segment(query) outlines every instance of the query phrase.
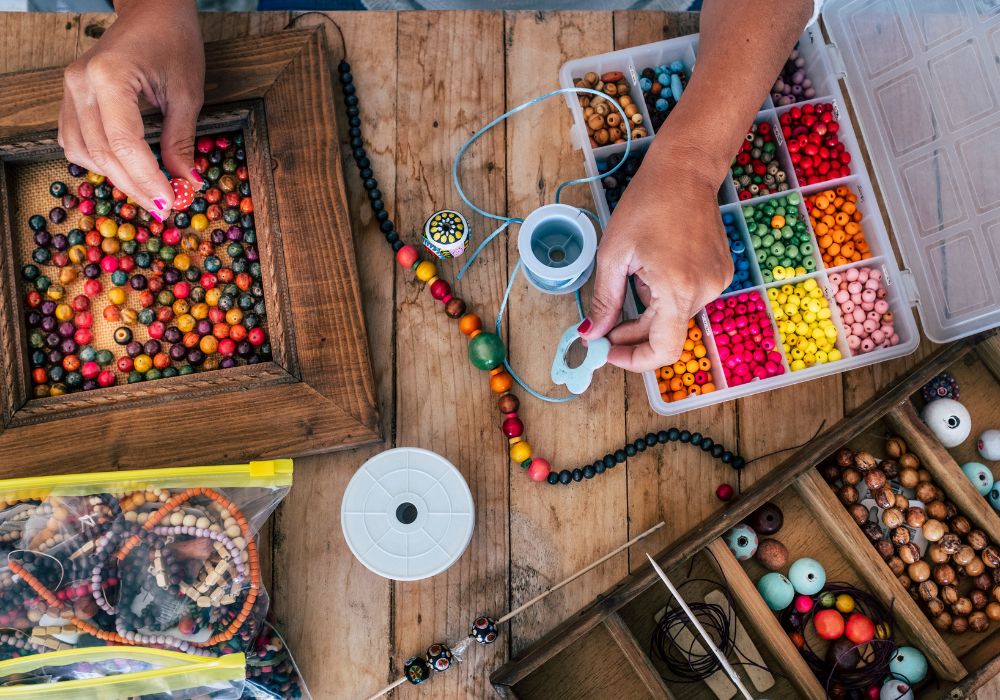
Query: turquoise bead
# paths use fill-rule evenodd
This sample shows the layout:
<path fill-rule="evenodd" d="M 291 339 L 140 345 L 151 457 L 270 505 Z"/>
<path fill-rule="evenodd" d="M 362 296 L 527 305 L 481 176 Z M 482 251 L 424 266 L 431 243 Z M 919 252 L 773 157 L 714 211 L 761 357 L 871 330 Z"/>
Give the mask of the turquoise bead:
<path fill-rule="evenodd" d="M 785 609 L 792 603 L 795 593 L 793 586 L 787 578 L 778 572 L 770 572 L 759 579 L 757 585 L 758 592 L 772 611 L 780 611 Z"/>
<path fill-rule="evenodd" d="M 993 487 L 994 479 L 992 472 L 983 464 L 978 462 L 968 462 L 961 467 L 966 476 L 976 488 L 980 494 L 985 496 L 989 494 Z"/>
<path fill-rule="evenodd" d="M 750 559 L 755 553 L 758 547 L 758 537 L 752 528 L 744 524 L 738 524 L 724 534 L 724 539 L 738 561 L 745 561 Z"/>
<path fill-rule="evenodd" d="M 990 503 L 994 510 L 1000 511 L 1000 487 L 994 486 L 990 491 L 987 496 Z"/>
<path fill-rule="evenodd" d="M 804 595 L 813 595 L 821 591 L 826 581 L 826 574 L 824 569 L 818 561 L 810 558 L 802 558 L 795 561 L 789 568 L 788 578 L 796 593 Z"/>
<path fill-rule="evenodd" d="M 502 341 L 497 334 L 481 332 L 470 341 L 468 348 L 469 359 L 474 366 L 481 370 L 490 370 L 500 365 L 503 361 L 505 354 L 505 349 Z"/>
<path fill-rule="evenodd" d="M 914 685 L 922 681 L 927 676 L 928 664 L 927 659 L 921 651 L 911 646 L 904 646 L 898 648 L 889 664 L 889 672 L 905 679 L 909 684 Z"/>

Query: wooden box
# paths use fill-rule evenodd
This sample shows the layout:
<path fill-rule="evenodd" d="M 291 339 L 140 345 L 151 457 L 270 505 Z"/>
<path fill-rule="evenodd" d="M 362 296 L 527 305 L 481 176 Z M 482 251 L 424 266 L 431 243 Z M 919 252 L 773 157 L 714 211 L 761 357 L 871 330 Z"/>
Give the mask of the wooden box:
<path fill-rule="evenodd" d="M 62 84 L 62 68 L 0 75 L 0 276 L 0 477 L 82 470 L 246 461 L 253 458 L 304 455 L 378 440 L 377 412 L 340 162 L 331 65 L 322 31 L 302 30 L 207 45 L 205 105 L 197 133 L 242 132 L 250 184 L 270 351 L 264 361 L 226 368 L 53 396 L 36 397 L 30 372 L 21 267 L 25 254 L 24 191 L 46 164 L 63 158 L 55 139 Z M 161 123 L 153 115 L 146 119 L 146 140 L 157 141 Z"/>
<path fill-rule="evenodd" d="M 964 474 L 959 464 L 983 459 L 976 452 L 976 438 L 982 430 L 1000 427 L 1000 335 L 975 336 L 940 349 L 892 387 L 796 452 L 725 511 L 686 534 L 655 558 L 677 586 L 698 575 L 725 583 L 733 595 L 739 617 L 775 679 L 775 686 L 754 695 L 772 698 L 826 698 L 825 684 L 814 675 L 774 613 L 767 608 L 754 583 L 766 570 L 754 560 L 739 562 L 720 536 L 769 500 L 783 509 L 784 525 L 775 536 L 788 547 L 790 562 L 804 556 L 815 558 L 825 567 L 828 581 L 842 581 L 872 594 L 893 611 L 896 639 L 921 649 L 932 669 L 927 679 L 914 688 L 916 697 L 970 697 L 1000 672 L 1000 622 L 991 622 L 986 632 L 940 632 L 862 532 L 818 468 L 844 446 L 885 457 L 884 441 L 891 434 L 900 435 L 959 512 L 994 543 L 1000 543 L 1000 517 Z M 650 656 L 650 636 L 654 626 L 653 614 L 672 599 L 651 567 L 641 567 L 490 676 L 499 695 L 523 699 L 552 697 L 572 686 L 574 697 L 716 698 L 704 682 L 682 683 L 665 680 L 661 663 Z M 945 370 L 959 381 L 962 402 L 971 412 L 973 424 L 971 436 L 950 451 L 937 442 L 917 414 L 921 386 Z M 698 600 L 699 589 L 682 588 L 689 601 Z M 748 689 L 755 692 L 746 670 L 737 671 Z M 1000 478 L 1000 462 L 987 463 Z"/>

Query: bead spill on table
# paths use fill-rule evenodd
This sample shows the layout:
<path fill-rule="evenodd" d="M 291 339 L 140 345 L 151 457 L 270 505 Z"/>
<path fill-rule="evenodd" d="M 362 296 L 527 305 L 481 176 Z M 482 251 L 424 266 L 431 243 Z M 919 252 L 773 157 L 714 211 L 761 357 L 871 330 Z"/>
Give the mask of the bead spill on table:
<path fill-rule="evenodd" d="M 105 177 L 70 163 L 64 176 L 48 185 L 48 193 L 60 201 L 46 216 L 37 213 L 27 218 L 33 248 L 21 271 L 30 368 L 36 398 L 261 362 L 271 356 L 248 168 L 242 132 L 197 137 L 195 148 L 195 168 L 205 182 L 201 191 L 186 180 L 171 180 L 176 197 L 172 215 L 162 223 L 132 202 Z M 41 164 L 51 174 L 53 164 Z"/>

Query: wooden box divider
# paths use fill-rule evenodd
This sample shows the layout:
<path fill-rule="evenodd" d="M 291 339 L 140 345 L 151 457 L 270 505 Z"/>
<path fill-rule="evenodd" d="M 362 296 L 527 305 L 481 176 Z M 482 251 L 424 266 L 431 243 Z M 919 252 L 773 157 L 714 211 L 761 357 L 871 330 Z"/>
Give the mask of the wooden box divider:
<path fill-rule="evenodd" d="M 744 613 L 739 619 L 757 632 L 770 654 L 779 664 L 783 673 L 804 697 L 819 700 L 826 698 L 826 692 L 784 630 L 775 615 L 767 606 L 751 579 L 722 539 L 715 539 L 707 546 L 718 566 L 721 575 L 729 587 L 737 606 Z"/>
<path fill-rule="evenodd" d="M 897 625 L 911 642 L 924 650 L 930 664 L 941 678 L 956 682 L 967 675 L 966 668 L 896 578 L 818 472 L 813 468 L 797 478 L 794 485 L 797 493 L 823 528 L 827 530 L 840 552 L 865 582 L 871 594 L 892 610 Z"/>
<path fill-rule="evenodd" d="M 945 492 L 961 513 L 984 531 L 993 542 L 1000 542 L 1000 518 L 987 501 L 976 489 L 946 448 L 941 445 L 921 419 L 910 401 L 905 401 L 887 414 L 886 420 L 891 429 L 903 438 L 909 450 L 918 456 L 922 464 L 934 477 L 935 483 Z"/>
<path fill-rule="evenodd" d="M 604 620 L 603 624 L 649 692 L 651 697 L 657 700 L 675 700 L 652 661 L 620 615 L 615 611 Z"/>

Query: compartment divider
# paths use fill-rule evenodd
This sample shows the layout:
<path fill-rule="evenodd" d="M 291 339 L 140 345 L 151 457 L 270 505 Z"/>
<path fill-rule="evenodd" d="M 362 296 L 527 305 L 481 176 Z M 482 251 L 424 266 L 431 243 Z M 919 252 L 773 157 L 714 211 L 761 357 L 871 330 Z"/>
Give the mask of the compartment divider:
<path fill-rule="evenodd" d="M 823 700 L 827 694 L 774 615 L 757 592 L 756 587 L 723 540 L 715 539 L 708 546 L 723 578 L 727 583 L 739 608 L 743 613 L 742 622 L 755 630 L 770 653 L 780 666 L 780 670 L 804 697 L 817 700 Z"/>
<path fill-rule="evenodd" d="M 940 444 L 917 413 L 912 403 L 908 399 L 887 414 L 886 419 L 889 424 L 906 442 L 909 450 L 917 454 L 923 467 L 930 471 L 937 483 L 960 511 L 977 526 L 983 529 L 993 542 L 1000 543 L 1000 518 L 984 496 L 980 494 L 965 475 L 961 468 L 945 447 Z"/>
<path fill-rule="evenodd" d="M 649 692 L 650 696 L 658 700 L 675 700 L 673 696 L 649 657 L 645 652 L 620 615 L 616 612 L 612 612 L 603 622 L 603 624 Z"/>
<path fill-rule="evenodd" d="M 887 607 L 891 607 L 898 626 L 911 642 L 923 649 L 930 664 L 938 675 L 950 681 L 957 681 L 968 675 L 965 667 L 893 574 L 836 497 L 829 486 L 815 469 L 810 469 L 795 480 L 794 486 L 798 494 L 815 517 L 819 525 L 826 529 L 843 556 L 848 560 L 876 597 Z"/>

